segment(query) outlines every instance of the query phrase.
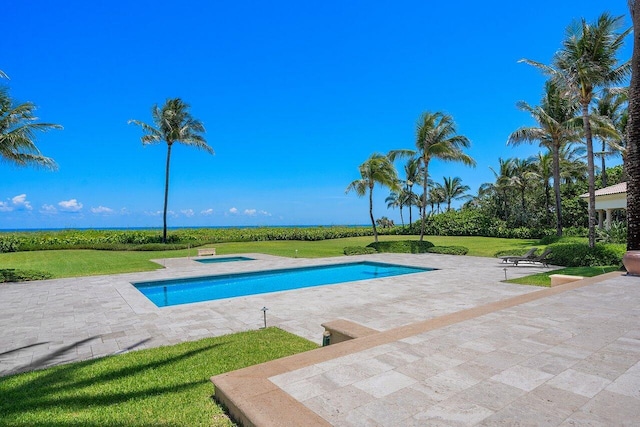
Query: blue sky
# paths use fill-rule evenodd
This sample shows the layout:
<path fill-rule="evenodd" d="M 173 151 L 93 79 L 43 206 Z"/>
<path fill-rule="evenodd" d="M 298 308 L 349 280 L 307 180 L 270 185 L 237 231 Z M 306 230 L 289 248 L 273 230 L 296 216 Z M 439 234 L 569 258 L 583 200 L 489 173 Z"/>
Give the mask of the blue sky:
<path fill-rule="evenodd" d="M 626 0 L 608 2 L 575 0 L 523 2 L 491 0 L 471 3 L 410 1 L 385 2 L 203 1 L 167 1 L 53 2 L 36 0 L 8 2 L 3 9 L 3 36 L 0 40 L 0 68 L 11 77 L 6 83 L 14 99 L 37 103 L 40 120 L 64 125 L 64 130 L 38 135 L 37 144 L 43 153 L 57 160 L 60 170 L 53 172 L 0 163 L 0 229 L 79 227 L 161 227 L 166 145 L 142 146 L 140 129 L 126 123 L 130 118 L 151 122 L 150 108 L 172 97 L 181 97 L 207 128 L 206 138 L 216 155 L 177 145 L 172 152 L 169 226 L 319 225 L 368 224 L 368 199 L 345 193 L 346 186 L 358 177 L 358 166 L 372 153 L 414 147 L 416 122 L 422 111 L 444 111 L 454 116 L 459 132 L 471 140 L 476 169 L 433 160 L 429 174 L 439 182 L 445 176 L 459 176 L 474 194 L 482 183 L 492 181 L 491 166 L 497 167 L 498 158 L 525 157 L 537 153 L 538 147 L 506 147 L 507 136 L 516 128 L 533 123 L 514 106 L 520 99 L 536 105 L 540 97 L 544 79 L 536 69 L 516 62 L 523 57 L 549 63 L 571 21 L 584 17 L 591 21 L 604 11 L 623 16 L 630 27 Z M 398 212 L 386 208 L 387 189 L 375 188 L 374 214 L 400 221 Z M 630 37 L 622 56 L 630 57 Z"/>

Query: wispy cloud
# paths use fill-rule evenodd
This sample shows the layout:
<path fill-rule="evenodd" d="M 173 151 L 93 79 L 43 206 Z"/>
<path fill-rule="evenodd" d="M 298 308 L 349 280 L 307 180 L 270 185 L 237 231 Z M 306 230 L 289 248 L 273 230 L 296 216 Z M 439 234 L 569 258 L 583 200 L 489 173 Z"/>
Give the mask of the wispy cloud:
<path fill-rule="evenodd" d="M 68 212 L 78 212 L 82 209 L 83 205 L 83 204 L 77 201 L 77 199 L 71 199 L 66 201 L 61 201 L 58 203 L 58 207 L 59 205 L 61 211 Z"/>
<path fill-rule="evenodd" d="M 210 209 L 203 210 L 200 212 L 202 216 L 203 215 L 208 216 L 208 215 L 212 215 L 214 214 L 214 210 L 212 208 L 208 208 Z"/>
<path fill-rule="evenodd" d="M 0 212 L 21 211 L 27 210 L 29 211 L 33 209 L 30 202 L 27 199 L 26 194 L 21 194 L 11 198 L 9 202 L 0 202 Z"/>
<path fill-rule="evenodd" d="M 188 217 L 192 217 L 194 216 L 194 212 L 193 209 L 185 209 L 180 211 L 184 216 Z"/>
<path fill-rule="evenodd" d="M 19 210 L 32 210 L 32 207 L 29 201 L 26 200 L 26 194 L 22 194 L 16 196 L 11 199 L 14 209 Z"/>
<path fill-rule="evenodd" d="M 58 211 L 55 206 L 47 204 L 43 204 L 39 211 L 39 212 L 43 214 L 57 214 Z"/>
<path fill-rule="evenodd" d="M 102 206 L 97 206 L 99 207 L 93 207 L 91 208 L 91 212 L 95 214 L 110 214 L 114 212 L 114 210 L 110 208 Z"/>
<path fill-rule="evenodd" d="M 245 215 L 251 216 L 255 216 L 257 211 L 255 210 L 257 209 L 245 209 L 244 212 Z"/>
<path fill-rule="evenodd" d="M 237 214 L 238 213 L 238 209 L 234 207 L 233 207 L 229 209 L 229 213 L 233 214 Z"/>

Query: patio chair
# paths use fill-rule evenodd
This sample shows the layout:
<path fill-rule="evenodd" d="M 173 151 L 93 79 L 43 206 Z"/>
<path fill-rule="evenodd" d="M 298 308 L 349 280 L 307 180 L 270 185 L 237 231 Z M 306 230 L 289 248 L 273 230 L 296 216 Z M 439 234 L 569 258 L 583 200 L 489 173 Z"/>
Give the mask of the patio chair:
<path fill-rule="evenodd" d="M 551 248 L 546 248 L 539 256 L 529 257 L 531 258 L 515 259 L 512 261 L 516 267 L 520 262 L 535 263 L 541 263 L 544 267 L 548 267 L 550 259 L 551 252 L 552 252 Z"/>
<path fill-rule="evenodd" d="M 517 259 L 518 260 L 535 257 L 535 252 L 536 252 L 538 248 L 534 247 L 533 247 L 523 255 L 513 255 L 501 256 L 500 258 L 502 259 L 502 263 L 506 263 L 513 262 Z"/>

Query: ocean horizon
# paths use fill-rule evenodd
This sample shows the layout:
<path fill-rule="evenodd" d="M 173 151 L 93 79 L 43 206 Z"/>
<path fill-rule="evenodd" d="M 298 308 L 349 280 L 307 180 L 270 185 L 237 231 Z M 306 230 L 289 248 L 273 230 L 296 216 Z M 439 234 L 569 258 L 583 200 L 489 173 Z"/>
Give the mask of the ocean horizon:
<path fill-rule="evenodd" d="M 371 224 L 349 224 L 313 225 L 309 225 L 258 225 L 236 226 L 179 226 L 167 227 L 168 231 L 174 230 L 193 229 L 248 229 L 271 228 L 303 228 L 326 227 L 367 227 Z M 71 227 L 49 228 L 32 228 L 4 229 L 0 228 L 0 232 L 4 233 L 9 232 L 37 232 L 58 231 L 79 230 L 77 231 L 96 230 L 157 230 L 162 231 L 164 227 L 143 227 Z"/>

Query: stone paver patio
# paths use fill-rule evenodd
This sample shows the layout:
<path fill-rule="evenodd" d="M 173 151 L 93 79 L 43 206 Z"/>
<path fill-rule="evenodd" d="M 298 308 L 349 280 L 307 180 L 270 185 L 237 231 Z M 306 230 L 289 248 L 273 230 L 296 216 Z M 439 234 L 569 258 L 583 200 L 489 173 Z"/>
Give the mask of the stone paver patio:
<path fill-rule="evenodd" d="M 501 283 L 506 275 L 510 278 L 544 270 L 534 266 L 506 267 L 494 259 L 427 254 L 423 255 L 378 254 L 373 256 L 323 259 L 293 259 L 254 254 L 256 261 L 205 265 L 185 258 L 159 261 L 167 268 L 152 272 L 55 280 L 0 286 L 0 375 L 137 349 L 163 345 L 262 327 L 262 307 L 267 306 L 268 326 L 274 325 L 320 343 L 323 322 L 343 318 L 383 332 L 298 356 L 317 362 L 276 361 L 278 369 L 259 367 L 269 385 L 286 398 L 291 410 L 312 415 L 318 423 L 349 426 L 436 425 L 637 425 L 640 415 L 640 278 L 610 274 L 605 281 L 540 295 L 540 288 Z M 157 308 L 129 283 L 137 281 L 347 262 L 361 259 L 439 268 L 432 272 L 163 308 Z M 443 326 L 425 327 L 441 319 L 521 297 L 529 298 L 527 302 L 474 315 Z"/>

